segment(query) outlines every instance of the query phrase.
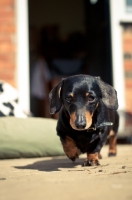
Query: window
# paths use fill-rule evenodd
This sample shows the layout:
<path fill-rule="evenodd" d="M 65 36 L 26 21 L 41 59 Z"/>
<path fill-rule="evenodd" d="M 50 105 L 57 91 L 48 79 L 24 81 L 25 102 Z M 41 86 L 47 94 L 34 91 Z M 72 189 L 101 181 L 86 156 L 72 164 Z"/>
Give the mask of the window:
<path fill-rule="evenodd" d="M 132 0 L 126 0 L 126 12 L 131 13 L 132 13 Z"/>

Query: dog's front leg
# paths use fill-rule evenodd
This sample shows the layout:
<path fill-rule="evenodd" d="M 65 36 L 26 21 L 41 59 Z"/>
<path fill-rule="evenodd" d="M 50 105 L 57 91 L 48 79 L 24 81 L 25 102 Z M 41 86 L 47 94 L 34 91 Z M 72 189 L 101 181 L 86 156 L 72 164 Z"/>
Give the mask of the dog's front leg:
<path fill-rule="evenodd" d="M 109 151 L 108 156 L 112 157 L 110 156 L 116 156 L 116 140 L 117 140 L 115 132 L 112 130 L 110 131 L 109 142 Z"/>
<path fill-rule="evenodd" d="M 95 166 L 100 165 L 98 160 L 99 154 L 98 152 L 91 154 L 87 153 L 87 157 L 85 161 L 82 166 Z"/>
<path fill-rule="evenodd" d="M 73 139 L 68 136 L 67 135 L 65 139 L 60 138 L 62 139 L 61 140 L 64 151 L 69 158 L 74 162 L 76 159 L 77 158 L 79 157 L 80 151 L 77 147 Z"/>

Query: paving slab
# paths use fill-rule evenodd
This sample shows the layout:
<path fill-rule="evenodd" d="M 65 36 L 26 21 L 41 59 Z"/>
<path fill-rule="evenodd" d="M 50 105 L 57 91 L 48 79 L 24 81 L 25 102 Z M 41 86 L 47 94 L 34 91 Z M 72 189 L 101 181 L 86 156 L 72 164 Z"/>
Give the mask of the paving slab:
<path fill-rule="evenodd" d="M 100 160 L 100 166 L 86 167 L 81 166 L 84 160 L 86 155 L 82 155 L 74 164 L 65 156 L 61 157 L 32 158 L 30 159 L 22 159 L 0 160 L 0 200 L 52 200 L 92 200 L 97 200 L 95 199 L 104 200 L 132 200 L 132 145 L 118 145 L 117 149 L 118 153 L 116 157 L 107 157 L 108 150 L 108 146 L 105 146 L 102 151 L 103 159 Z"/>

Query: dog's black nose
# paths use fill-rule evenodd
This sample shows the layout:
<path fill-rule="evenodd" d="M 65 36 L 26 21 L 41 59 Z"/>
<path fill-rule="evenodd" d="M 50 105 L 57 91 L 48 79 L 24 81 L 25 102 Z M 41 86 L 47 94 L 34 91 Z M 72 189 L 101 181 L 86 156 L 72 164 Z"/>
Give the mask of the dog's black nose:
<path fill-rule="evenodd" d="M 77 129 L 84 129 L 86 126 L 86 121 L 84 116 L 78 116 L 75 122 L 75 125 Z"/>
<path fill-rule="evenodd" d="M 86 123 L 81 123 L 83 124 L 76 124 L 77 129 L 84 129 L 86 127 Z"/>

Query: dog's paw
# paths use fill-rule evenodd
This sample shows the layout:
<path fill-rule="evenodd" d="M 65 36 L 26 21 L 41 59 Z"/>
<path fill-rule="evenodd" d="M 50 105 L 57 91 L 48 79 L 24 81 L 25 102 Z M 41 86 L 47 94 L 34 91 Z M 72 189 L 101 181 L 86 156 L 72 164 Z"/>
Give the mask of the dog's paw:
<path fill-rule="evenodd" d="M 109 152 L 108 155 L 108 157 L 112 157 L 116 156 L 116 153 Z"/>
<path fill-rule="evenodd" d="M 100 165 L 98 160 L 99 158 L 99 154 L 100 153 L 96 152 L 91 154 L 87 153 L 87 158 L 83 164 L 81 165 L 84 166 L 96 166 Z"/>
<path fill-rule="evenodd" d="M 61 141 L 63 146 L 64 151 L 68 158 L 70 159 L 74 162 L 79 156 L 80 155 L 80 151 L 77 147 L 74 140 L 68 136 L 67 135 L 64 141 L 63 140 Z"/>
<path fill-rule="evenodd" d="M 70 159 L 74 162 L 77 158 L 79 158 L 80 153 L 79 149 L 75 146 L 76 147 L 72 148 L 68 151 L 65 150 L 65 152 L 69 159 Z"/>
<path fill-rule="evenodd" d="M 85 160 L 86 161 L 82 164 L 83 168 L 85 166 L 96 166 L 100 165 L 98 160 Z"/>

